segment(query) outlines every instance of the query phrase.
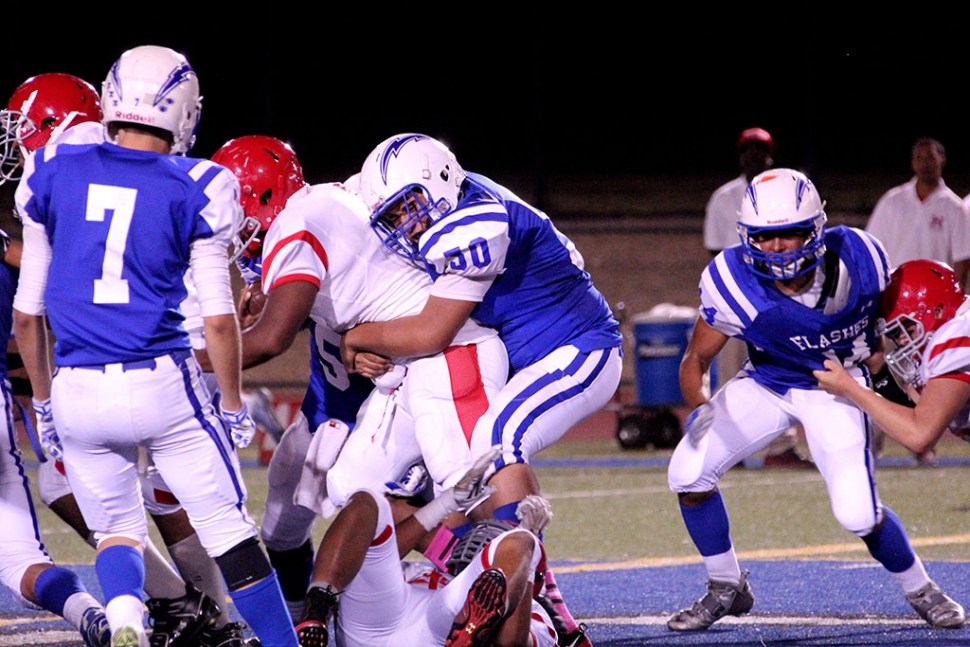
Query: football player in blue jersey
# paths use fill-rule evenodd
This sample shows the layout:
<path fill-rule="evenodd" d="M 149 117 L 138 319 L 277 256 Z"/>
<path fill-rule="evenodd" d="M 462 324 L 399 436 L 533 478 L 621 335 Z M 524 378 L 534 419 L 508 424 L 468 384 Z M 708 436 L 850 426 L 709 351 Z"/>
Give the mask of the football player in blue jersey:
<path fill-rule="evenodd" d="M 465 172 L 445 144 L 422 134 L 400 134 L 385 140 L 369 155 L 361 170 L 360 191 L 371 212 L 371 225 L 389 248 L 428 272 L 435 283 L 422 313 L 384 323 L 369 323 L 350 330 L 344 336 L 342 351 L 348 369 L 355 369 L 355 354 L 362 349 L 390 357 L 416 357 L 443 350 L 467 318 L 497 329 L 509 352 L 511 378 L 476 425 L 472 443 L 473 453 L 481 453 L 488 445 L 501 444 L 504 450 L 488 480 L 498 491 L 476 514 L 516 522 L 515 507 L 528 495 L 541 493 L 529 463 L 530 457 L 555 442 L 571 427 L 606 404 L 618 386 L 622 363 L 622 338 L 607 303 L 594 286 L 573 243 L 555 228 L 547 216 L 483 175 Z M 577 629 L 569 620 L 568 631 Z"/>
<path fill-rule="evenodd" d="M 159 471 L 185 508 L 205 548 L 218 564 L 237 609 L 264 645 L 297 646 L 275 574 L 258 543 L 255 527 L 245 508 L 246 493 L 231 441 L 246 442 L 253 426 L 240 395 L 239 331 L 229 280 L 227 249 L 232 234 L 241 225 L 237 182 L 229 171 L 208 161 L 184 157 L 194 140 L 201 104 L 196 75 L 183 56 L 165 47 L 145 46 L 126 51 L 112 67 L 104 83 L 102 99 L 108 142 L 100 145 L 53 146 L 40 149 L 27 160 L 26 177 L 16 191 L 17 206 L 26 226 L 21 280 L 15 301 L 15 324 L 21 352 L 31 380 L 42 441 L 49 453 L 64 457 L 69 479 L 86 521 L 98 538 L 97 566 L 114 646 L 147 646 L 149 640 L 142 625 L 143 547 L 147 533 L 135 462 L 138 447 L 148 448 Z M 179 307 L 186 295 L 184 276 L 190 270 L 199 296 L 208 349 L 221 391 L 221 418 L 201 380 Z M 45 313 L 57 338 L 54 350 L 57 378 L 51 379 Z"/>
<path fill-rule="evenodd" d="M 706 268 L 700 282 L 701 310 L 680 368 L 680 385 L 686 401 L 695 408 L 687 420 L 687 431 L 671 458 L 668 474 L 670 488 L 677 493 L 687 530 L 702 556 L 709 577 L 708 590 L 694 605 L 671 616 L 667 626 L 674 631 L 704 630 L 722 617 L 749 612 L 755 600 L 745 570 L 741 572 L 730 535 L 727 511 L 716 484 L 727 469 L 766 446 L 793 423 L 802 423 L 812 456 L 827 485 L 834 516 L 848 530 L 862 538 L 873 557 L 889 571 L 919 615 L 932 627 L 961 627 L 965 611 L 930 580 L 898 517 L 881 503 L 875 487 L 870 422 L 864 411 L 849 401 L 819 390 L 812 370 L 821 370 L 826 359 L 840 364 L 859 384 L 870 385 L 870 369 L 887 370 L 875 331 L 876 309 L 890 279 L 887 257 L 878 241 L 862 231 L 845 227 L 826 228 L 824 206 L 809 178 L 796 171 L 778 168 L 756 176 L 745 193 L 738 223 L 742 244 L 722 251 Z M 701 379 L 730 336 L 746 341 L 750 357 L 741 372 L 710 399 Z"/>
<path fill-rule="evenodd" d="M 221 574 L 214 561 L 207 555 L 185 512 L 152 465 L 147 465 L 140 472 L 146 508 L 159 530 L 178 572 L 173 569 L 151 541 L 145 543 L 145 593 L 153 600 L 148 603 L 155 634 L 162 635 L 170 617 L 183 617 L 189 609 L 197 609 L 198 623 L 209 624 L 199 640 L 203 646 L 236 647 L 243 644 L 241 624 L 230 622 L 227 606 L 221 603 L 221 613 L 210 619 L 203 611 L 211 609 L 226 596 Z M 61 73 L 45 73 L 31 77 L 14 90 L 5 110 L 0 112 L 0 182 L 19 179 L 23 161 L 44 145 L 100 144 L 105 141 L 100 98 L 93 85 L 73 75 Z M 67 479 L 62 460 L 45 460 L 39 466 L 37 484 L 40 499 L 90 545 L 96 547 L 94 535 L 85 523 Z M 197 304 L 194 310 L 200 331 L 202 326 Z M 249 406 L 255 420 L 258 407 Z M 193 627 L 186 625 L 184 633 L 193 633 Z M 169 637 L 178 644 L 179 633 Z"/>

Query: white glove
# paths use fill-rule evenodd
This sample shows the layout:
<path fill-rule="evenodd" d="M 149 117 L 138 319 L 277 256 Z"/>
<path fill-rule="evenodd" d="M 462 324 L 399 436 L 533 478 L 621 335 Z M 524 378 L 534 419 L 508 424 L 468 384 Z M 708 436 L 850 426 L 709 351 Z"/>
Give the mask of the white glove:
<path fill-rule="evenodd" d="M 687 434 L 691 442 L 696 446 L 709 430 L 712 424 L 714 415 L 713 408 L 709 402 L 705 402 L 694 409 L 688 416 L 686 420 Z"/>
<path fill-rule="evenodd" d="M 485 473 L 492 464 L 502 453 L 501 445 L 496 445 L 480 457 L 455 486 L 444 491 L 439 496 L 417 511 L 414 516 L 426 530 L 431 530 L 447 516 L 456 511 L 468 512 L 483 502 L 496 491 L 496 487 L 484 484 Z"/>
<path fill-rule="evenodd" d="M 32 400 L 33 406 L 37 421 L 37 430 L 41 444 L 48 454 L 57 460 L 63 460 L 63 449 L 58 435 L 55 426 L 52 414 L 51 401 L 49 398 L 43 401 Z"/>
<path fill-rule="evenodd" d="M 249 413 L 248 409 L 245 404 L 237 411 L 233 412 L 222 410 L 222 417 L 230 427 L 230 435 L 234 444 L 240 448 L 244 448 L 249 445 L 256 431 L 256 426 Z"/>
<path fill-rule="evenodd" d="M 520 527 L 528 530 L 538 537 L 549 523 L 553 516 L 550 503 L 543 497 L 536 495 L 528 495 L 522 499 L 516 509 L 516 516 L 520 522 Z"/>

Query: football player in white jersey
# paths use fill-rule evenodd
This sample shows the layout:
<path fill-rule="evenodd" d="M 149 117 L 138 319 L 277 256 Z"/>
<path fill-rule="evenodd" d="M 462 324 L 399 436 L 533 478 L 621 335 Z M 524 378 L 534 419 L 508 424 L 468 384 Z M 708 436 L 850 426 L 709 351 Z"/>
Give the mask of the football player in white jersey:
<path fill-rule="evenodd" d="M 726 615 L 739 615 L 750 611 L 755 600 L 745 570 L 741 572 L 731 539 L 727 511 L 716 484 L 728 468 L 763 448 L 793 423 L 802 422 L 813 458 L 828 487 L 833 513 L 846 529 L 862 538 L 873 557 L 890 572 L 920 616 L 932 627 L 960 627 L 964 621 L 964 610 L 931 582 L 898 517 L 880 501 L 875 485 L 870 422 L 862 409 L 819 389 L 812 371 L 831 361 L 840 364 L 855 383 L 869 385 L 867 365 L 881 362 L 875 331 L 876 309 L 889 279 L 887 256 L 878 241 L 862 231 L 844 227 L 826 228 L 823 204 L 810 180 L 798 171 L 776 169 L 757 175 L 746 191 L 738 223 L 742 244 L 723 251 L 709 264 L 700 281 L 701 311 L 680 367 L 680 385 L 687 403 L 696 407 L 687 420 L 687 431 L 671 458 L 668 473 L 670 488 L 677 493 L 684 522 L 704 561 L 709 578 L 708 591 L 699 601 L 669 618 L 668 628 L 675 631 L 703 630 Z M 709 398 L 702 379 L 729 336 L 739 337 L 748 344 L 749 360 L 742 372 Z"/>
<path fill-rule="evenodd" d="M 195 624 L 207 625 L 199 640 L 203 646 L 236 647 L 243 644 L 240 624 L 231 623 L 226 605 L 219 603 L 220 613 L 210 620 L 208 614 L 215 613 L 214 603 L 225 599 L 225 589 L 217 566 L 204 550 L 184 511 L 154 467 L 141 460 L 139 472 L 146 509 L 152 517 L 179 572 L 175 572 L 151 541 L 145 543 L 145 591 L 152 601 L 149 605 L 156 633 L 162 634 L 175 616 L 184 617 L 190 613 L 197 615 Z M 12 94 L 6 110 L 0 112 L 0 147 L 2 174 L 0 180 L 18 179 L 25 159 L 42 146 L 70 144 L 100 144 L 105 141 L 100 98 L 93 86 L 78 77 L 62 73 L 45 73 L 27 79 Z M 70 487 L 62 460 L 42 460 L 38 472 L 38 489 L 41 500 L 93 547 L 97 545 L 92 531 L 87 527 Z M 182 632 L 193 632 L 193 626 L 169 627 L 170 637 L 179 645 Z M 197 305 L 194 309 L 201 337 L 202 324 Z M 188 281 L 186 287 L 194 297 L 194 286 Z M 187 326 L 191 336 L 195 326 Z M 197 589 L 206 592 L 208 600 Z"/>
<path fill-rule="evenodd" d="M 251 268 L 258 265 L 266 300 L 257 322 L 243 333 L 243 365 L 248 367 L 270 359 L 286 350 L 308 318 L 313 332 L 311 379 L 301 418 L 286 434 L 270 471 L 271 491 L 282 493 L 269 521 L 274 558 L 302 564 L 311 552 L 307 544 L 312 518 L 291 503 L 306 453 L 321 459 L 312 462 L 318 480 L 309 482 L 314 491 L 296 493 L 315 502 L 321 494 L 330 498 L 312 507 L 327 517 L 360 487 L 380 488 L 388 480 L 396 480 L 410 465 L 424 457 L 433 480 L 448 487 L 460 476 L 471 457 L 470 436 L 475 423 L 507 376 L 507 355 L 495 332 L 469 323 L 449 351 L 409 363 L 406 373 L 399 371 L 363 401 L 371 385 L 361 385 L 359 376 L 348 376 L 339 359 L 340 332 L 362 321 L 383 320 L 421 309 L 431 281 L 386 249 L 370 233 L 365 209 L 358 195 L 345 184 L 321 184 L 295 192 L 278 218 L 274 214 L 267 232 L 256 235 L 258 260 L 249 248 L 241 256 Z M 244 185 L 252 184 L 254 201 L 264 194 L 260 187 L 287 186 L 288 164 L 260 164 L 264 151 L 243 148 L 229 165 Z M 297 622 L 302 643 L 311 644 L 327 631 L 325 623 L 304 613 Z M 250 165 L 281 177 L 250 178 Z M 296 578 L 286 585 L 289 600 L 298 585 Z M 385 371 L 390 364 L 376 356 L 371 359 Z M 399 281 L 400 271 L 410 272 L 411 280 Z M 360 407 L 355 429 L 365 431 L 348 435 Z M 291 154 L 277 149 L 276 154 L 282 162 Z M 311 597 L 321 587 L 310 586 Z M 445 428 L 461 431 L 444 435 Z"/>
<path fill-rule="evenodd" d="M 882 330 L 888 341 L 886 359 L 899 384 L 909 389 L 916 406 L 894 402 L 855 383 L 837 363 L 825 361 L 825 370 L 814 371 L 820 386 L 832 394 L 849 398 L 861 407 L 895 440 L 916 453 L 932 449 L 947 428 L 966 440 L 970 428 L 970 302 L 952 268 L 940 262 L 928 260 L 913 260 L 902 264 L 891 274 L 891 282 L 880 303 Z"/>
<path fill-rule="evenodd" d="M 201 105 L 196 75 L 183 56 L 165 47 L 145 46 L 127 51 L 118 59 L 105 80 L 102 99 L 108 144 L 44 147 L 31 156 L 15 198 L 26 227 L 22 272 L 15 303 L 15 324 L 23 358 L 31 379 L 42 442 L 51 453 L 64 456 L 68 476 L 86 521 L 98 538 L 97 566 L 114 646 L 144 646 L 149 642 L 142 624 L 143 546 L 147 535 L 135 460 L 139 446 L 149 450 L 158 469 L 185 508 L 207 551 L 218 563 L 237 609 L 265 645 L 297 646 L 274 572 L 258 544 L 255 527 L 245 508 L 245 489 L 230 439 L 245 438 L 254 426 L 240 396 L 239 333 L 230 287 L 226 249 L 240 222 L 237 181 L 228 170 L 206 161 L 180 157 L 191 148 Z M 190 267 L 199 294 L 209 353 L 221 388 L 221 418 L 213 407 L 193 354 L 178 306 L 185 297 L 184 275 Z M 53 352 L 58 371 L 51 380 L 44 314 L 58 338 Z"/>

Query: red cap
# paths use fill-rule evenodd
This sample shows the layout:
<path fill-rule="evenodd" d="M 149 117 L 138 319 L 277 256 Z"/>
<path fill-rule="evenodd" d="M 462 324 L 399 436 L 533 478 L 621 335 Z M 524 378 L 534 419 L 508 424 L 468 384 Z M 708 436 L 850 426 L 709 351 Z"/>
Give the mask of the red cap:
<path fill-rule="evenodd" d="M 759 142 L 766 146 L 772 155 L 775 153 L 775 145 L 772 137 L 768 131 L 757 127 L 745 129 L 740 135 L 737 144 L 738 151 L 746 145 L 753 142 Z"/>

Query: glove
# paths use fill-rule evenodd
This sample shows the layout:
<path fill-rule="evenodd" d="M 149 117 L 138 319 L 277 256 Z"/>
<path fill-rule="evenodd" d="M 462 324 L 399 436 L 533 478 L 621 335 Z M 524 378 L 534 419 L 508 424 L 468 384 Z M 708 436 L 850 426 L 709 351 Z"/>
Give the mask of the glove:
<path fill-rule="evenodd" d="M 244 403 L 243 405 L 237 412 L 228 412 L 223 409 L 221 413 L 223 418 L 230 428 L 230 435 L 234 444 L 240 448 L 244 448 L 249 445 L 256 431 L 256 426 L 249 413 L 248 409 Z"/>
<path fill-rule="evenodd" d="M 688 416 L 686 420 L 687 434 L 692 444 L 697 445 L 700 441 L 708 432 L 713 421 L 713 409 L 709 402 L 705 402 L 694 409 Z"/>
<path fill-rule="evenodd" d="M 444 491 L 436 498 L 414 513 L 414 517 L 429 532 L 447 516 L 456 511 L 468 512 L 483 502 L 496 491 L 496 487 L 484 484 L 484 478 L 487 470 L 502 453 L 501 445 L 496 445 L 480 457 L 455 486 Z"/>
<path fill-rule="evenodd" d="M 48 454 L 57 460 L 63 460 L 63 449 L 58 435 L 55 426 L 52 414 L 51 401 L 49 398 L 43 401 L 32 400 L 33 406 L 37 421 L 37 430 L 41 444 Z"/>
<path fill-rule="evenodd" d="M 528 495 L 522 499 L 516 509 L 516 516 L 520 522 L 520 527 L 528 530 L 538 537 L 552 519 L 553 515 L 550 504 L 545 498 L 537 495 Z"/>

